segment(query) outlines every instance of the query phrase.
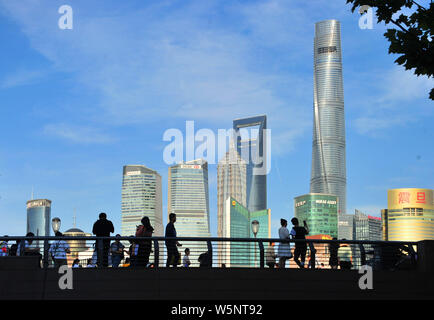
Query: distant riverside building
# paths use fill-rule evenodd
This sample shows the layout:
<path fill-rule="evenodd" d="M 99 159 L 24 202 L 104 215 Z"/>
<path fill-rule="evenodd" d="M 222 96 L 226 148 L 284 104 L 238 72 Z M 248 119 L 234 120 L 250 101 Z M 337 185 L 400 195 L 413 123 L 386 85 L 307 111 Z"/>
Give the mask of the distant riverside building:
<path fill-rule="evenodd" d="M 127 165 L 123 167 L 123 172 L 121 214 L 121 235 L 126 236 L 135 235 L 137 226 L 141 224 L 141 219 L 145 216 L 149 217 L 151 224 L 154 228 L 154 236 L 163 236 L 162 209 L 162 187 L 161 176 L 155 171 L 143 165 Z"/>
<path fill-rule="evenodd" d="M 223 225 L 225 209 L 225 203 L 229 196 L 237 200 L 242 206 L 247 207 L 246 192 L 246 163 L 239 155 L 234 148 L 230 148 L 230 149 L 223 158 L 219 161 L 217 169 L 217 209 L 218 228 L 217 233 L 218 237 L 223 237 Z"/>
<path fill-rule="evenodd" d="M 341 214 L 339 215 L 338 216 L 338 239 L 340 240 L 344 239 L 349 240 L 353 240 L 353 235 L 354 219 L 354 215 L 350 214 Z"/>
<path fill-rule="evenodd" d="M 67 256 L 68 265 L 71 266 L 75 258 L 82 260 L 84 260 L 92 257 L 95 248 L 87 246 L 91 243 L 86 244 L 86 240 L 67 240 L 71 252 Z M 89 233 L 86 233 L 82 230 L 74 226 L 73 228 L 69 229 L 62 234 L 66 237 L 89 237 L 93 235 Z M 87 255 L 83 254 L 86 253 Z"/>
<path fill-rule="evenodd" d="M 324 194 L 315 194 L 311 193 L 294 198 L 294 214 L 301 224 L 305 220 L 310 228 L 309 236 L 324 235 L 328 235 L 332 237 L 338 237 L 338 197 L 334 195 Z"/>
<path fill-rule="evenodd" d="M 382 222 L 380 217 L 371 216 L 364 213 L 356 209 L 353 221 L 353 240 L 382 241 Z"/>
<path fill-rule="evenodd" d="M 236 135 L 235 147 L 237 152 L 246 163 L 246 195 L 247 207 L 250 212 L 267 209 L 267 174 L 265 174 L 267 166 L 266 160 L 268 155 L 266 154 L 267 150 L 267 139 L 265 134 L 267 127 L 267 117 L 264 115 L 247 118 L 233 120 L 233 129 Z"/>
<path fill-rule="evenodd" d="M 388 190 L 388 209 L 382 210 L 383 230 L 383 238 L 387 241 L 411 241 L 434 240 L 434 211 L 433 194 L 434 190 L 430 189 L 406 188 L 394 189 Z"/>
<path fill-rule="evenodd" d="M 314 103 L 313 108 L 314 114 L 312 158 L 310 193 L 321 193 L 337 195 L 339 199 L 339 205 L 338 214 L 346 214 L 346 152 L 345 131 L 344 100 L 342 66 L 342 54 L 340 28 L 340 22 L 332 19 L 315 23 L 314 54 Z M 345 224 L 345 220 L 341 222 Z"/>
<path fill-rule="evenodd" d="M 210 237 L 209 216 L 208 163 L 202 159 L 179 163 L 169 168 L 168 179 L 168 215 L 175 212 L 177 220 L 175 225 L 178 237 Z M 207 251 L 207 247 L 206 242 L 184 242 L 181 248 L 183 251 L 186 247 L 190 247 L 191 251 L 190 259 L 193 265 L 197 265 L 197 259 L 199 254 Z"/>
<path fill-rule="evenodd" d="M 254 238 L 251 225 L 254 220 L 259 221 L 259 229 L 256 238 L 271 238 L 271 210 L 267 209 L 251 212 L 248 209 L 230 196 L 225 202 L 223 219 L 222 237 L 229 238 Z M 228 267 L 247 267 L 259 265 L 259 249 L 257 243 L 239 242 L 224 242 L 218 256 L 218 261 L 219 265 L 224 264 Z M 269 243 L 264 243 L 266 249 Z"/>
<path fill-rule="evenodd" d="M 36 199 L 27 201 L 27 233 L 32 232 L 36 236 L 50 236 L 51 224 L 51 200 L 45 199 Z M 35 241 L 34 246 L 42 248 L 43 246 L 43 241 Z"/>

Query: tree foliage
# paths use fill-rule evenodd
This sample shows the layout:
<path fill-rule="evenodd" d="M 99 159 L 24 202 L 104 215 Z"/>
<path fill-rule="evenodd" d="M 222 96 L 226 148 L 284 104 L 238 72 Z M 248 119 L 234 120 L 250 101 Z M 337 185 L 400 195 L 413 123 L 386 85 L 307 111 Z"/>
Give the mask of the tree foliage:
<path fill-rule="evenodd" d="M 360 6 L 367 5 L 376 10 L 377 22 L 380 23 L 384 22 L 388 26 L 395 26 L 395 28 L 389 28 L 384 35 L 390 43 L 389 52 L 400 56 L 394 61 L 398 64 L 404 66 L 406 70 L 413 70 L 417 76 L 424 75 L 429 77 L 434 77 L 434 47 L 433 42 L 434 36 L 433 32 L 434 28 L 434 3 L 432 2 L 427 6 L 423 6 L 412 0 L 347 0 L 347 4 L 352 3 L 352 13 Z M 430 99 L 434 100 L 434 87 L 430 93 Z"/>

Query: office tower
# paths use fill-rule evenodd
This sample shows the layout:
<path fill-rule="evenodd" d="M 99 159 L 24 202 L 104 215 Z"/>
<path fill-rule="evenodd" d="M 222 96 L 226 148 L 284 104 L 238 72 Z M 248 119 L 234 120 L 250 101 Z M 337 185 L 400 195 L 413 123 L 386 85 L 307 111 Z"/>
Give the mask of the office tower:
<path fill-rule="evenodd" d="M 267 119 L 265 115 L 241 119 L 237 119 L 233 121 L 233 127 L 236 141 L 235 146 L 238 153 L 246 163 L 246 195 L 247 207 L 251 212 L 267 209 L 267 155 L 267 138 L 266 134 L 267 124 Z"/>
<path fill-rule="evenodd" d="M 378 241 L 382 241 L 382 223 L 381 218 L 367 215 L 360 211 L 356 209 L 353 221 L 353 240 L 361 240 Z"/>
<path fill-rule="evenodd" d="M 36 199 L 27 201 L 27 233 L 32 232 L 36 236 L 50 236 L 51 224 L 51 200 L 45 199 Z M 35 241 L 34 246 L 41 248 L 43 247 L 43 241 Z"/>
<path fill-rule="evenodd" d="M 169 168 L 168 179 L 168 214 L 175 213 L 177 217 L 175 225 L 178 237 L 210 237 L 209 218 L 209 202 L 208 179 L 208 165 L 205 160 L 199 159 L 180 163 Z M 182 250 L 189 246 L 191 253 L 190 259 L 193 265 L 197 265 L 197 259 L 200 254 L 207 251 L 207 246 L 206 242 L 189 242 L 183 242 Z"/>
<path fill-rule="evenodd" d="M 162 184 L 161 177 L 157 172 L 142 165 L 125 165 L 123 169 L 121 216 L 121 235 L 126 236 L 135 235 L 137 226 L 141 224 L 141 219 L 145 216 L 149 217 L 151 225 L 154 227 L 154 236 L 163 236 L 162 213 Z"/>
<path fill-rule="evenodd" d="M 218 188 L 217 193 L 218 211 L 217 215 L 218 221 L 218 228 L 217 233 L 219 238 L 223 236 L 222 227 L 224 219 L 224 208 L 226 200 L 230 197 L 235 198 L 242 206 L 247 206 L 246 195 L 246 163 L 241 158 L 234 148 L 232 147 L 219 162 L 217 169 L 217 182 Z"/>
<path fill-rule="evenodd" d="M 310 193 L 321 193 L 337 195 L 339 199 L 338 215 L 346 213 L 346 161 L 344 103 L 342 67 L 342 57 L 340 33 L 340 23 L 335 20 L 326 20 L 315 24 L 314 53 L 314 115 L 311 180 Z"/>
<path fill-rule="evenodd" d="M 342 214 L 338 216 L 338 239 L 340 240 L 344 239 L 349 240 L 353 240 L 353 231 L 354 219 L 354 215 L 350 214 Z"/>
<path fill-rule="evenodd" d="M 268 209 L 251 212 L 234 198 L 229 197 L 225 200 L 224 211 L 224 219 L 222 227 L 222 237 L 229 238 L 254 238 L 252 227 L 252 222 L 256 220 L 259 224 L 259 229 L 256 238 L 271 238 L 271 210 Z M 259 265 L 259 249 L 257 243 L 241 242 L 223 242 L 218 261 L 219 265 L 224 264 L 228 267 L 250 267 Z M 268 246 L 268 243 L 263 243 L 265 248 Z"/>
<path fill-rule="evenodd" d="M 307 194 L 294 198 L 294 206 L 295 204 L 294 214 L 298 219 L 301 225 L 305 219 L 310 229 L 309 236 L 323 235 L 327 235 L 331 237 L 338 237 L 338 199 L 336 195 L 318 194 Z"/>
<path fill-rule="evenodd" d="M 388 190 L 388 206 L 387 210 L 382 210 L 383 222 L 383 230 L 384 240 L 389 241 L 411 241 L 434 240 L 434 211 L 433 194 L 434 190 L 430 189 L 406 188 L 394 189 Z"/>

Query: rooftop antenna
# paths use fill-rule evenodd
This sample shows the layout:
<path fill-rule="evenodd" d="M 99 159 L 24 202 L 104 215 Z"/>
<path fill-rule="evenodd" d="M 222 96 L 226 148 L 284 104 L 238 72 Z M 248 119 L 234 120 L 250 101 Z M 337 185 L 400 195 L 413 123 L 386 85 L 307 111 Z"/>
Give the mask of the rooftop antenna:
<path fill-rule="evenodd" d="M 73 227 L 76 228 L 76 208 L 74 208 L 73 223 Z"/>

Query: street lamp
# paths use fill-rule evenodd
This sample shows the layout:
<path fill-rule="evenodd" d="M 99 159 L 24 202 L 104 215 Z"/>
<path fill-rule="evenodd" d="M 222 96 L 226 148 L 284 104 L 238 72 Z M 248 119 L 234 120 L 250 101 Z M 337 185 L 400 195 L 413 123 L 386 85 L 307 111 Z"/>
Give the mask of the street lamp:
<path fill-rule="evenodd" d="M 61 222 L 60 218 L 56 217 L 52 219 L 52 228 L 54 232 L 54 234 L 60 230 Z"/>
<path fill-rule="evenodd" d="M 256 239 L 257 234 L 259 230 L 259 221 L 255 220 L 251 222 L 251 225 L 252 231 L 254 235 L 255 239 Z M 254 258 L 254 264 L 256 267 L 256 243 L 255 241 Z"/>

